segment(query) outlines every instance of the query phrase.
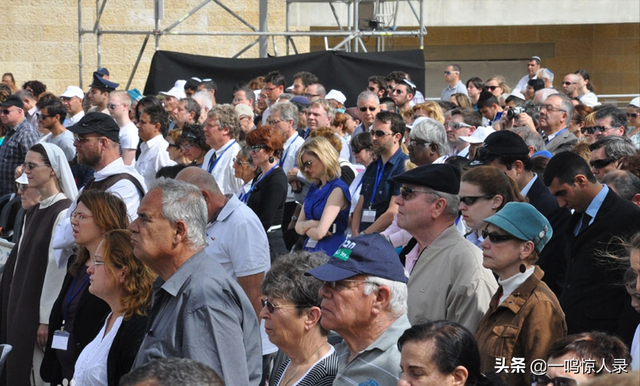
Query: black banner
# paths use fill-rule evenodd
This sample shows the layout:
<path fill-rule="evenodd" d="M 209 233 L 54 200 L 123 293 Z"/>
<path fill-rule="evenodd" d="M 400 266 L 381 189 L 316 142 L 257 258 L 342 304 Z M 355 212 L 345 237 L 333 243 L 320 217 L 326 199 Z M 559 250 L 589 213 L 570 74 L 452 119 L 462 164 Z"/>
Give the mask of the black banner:
<path fill-rule="evenodd" d="M 293 82 L 292 76 L 299 71 L 307 71 L 316 75 L 328 92 L 332 89 L 336 89 L 344 93 L 347 98 L 346 107 L 355 106 L 358 93 L 366 89 L 368 77 L 374 75 L 385 75 L 392 71 L 400 70 L 407 72 L 420 91 L 424 92 L 424 78 L 425 68 L 423 51 L 419 50 L 397 51 L 362 53 L 349 53 L 330 51 L 313 52 L 305 54 L 255 59 L 234 59 L 202 56 L 166 51 L 157 51 L 153 58 L 144 91 L 144 95 L 154 95 L 162 91 L 168 91 L 174 84 L 177 79 L 188 79 L 193 77 L 214 79 L 218 86 L 216 97 L 217 103 L 230 103 L 232 99 L 232 90 L 234 85 L 240 82 L 247 82 L 258 76 L 263 76 L 274 70 L 279 70 L 285 77 L 289 87 Z"/>

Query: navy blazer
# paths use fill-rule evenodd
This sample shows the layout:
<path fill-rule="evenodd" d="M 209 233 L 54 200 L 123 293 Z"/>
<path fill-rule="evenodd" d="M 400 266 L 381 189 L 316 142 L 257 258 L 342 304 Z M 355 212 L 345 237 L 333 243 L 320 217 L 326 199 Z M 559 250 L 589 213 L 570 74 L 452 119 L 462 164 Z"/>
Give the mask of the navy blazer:
<path fill-rule="evenodd" d="M 593 331 L 602 331 L 617 335 L 630 345 L 636 327 L 640 321 L 640 316 L 630 305 L 631 300 L 623 284 L 624 267 L 617 261 L 603 257 L 602 252 L 611 253 L 621 257 L 626 254 L 620 243 L 616 243 L 615 237 L 627 238 L 640 230 L 640 208 L 630 202 L 619 197 L 614 191 L 610 189 L 591 225 L 574 237 L 574 231 L 583 213 L 573 213 L 565 234 L 567 239 L 566 252 L 567 263 L 566 280 L 560 299 L 561 305 L 565 313 L 569 334 Z"/>

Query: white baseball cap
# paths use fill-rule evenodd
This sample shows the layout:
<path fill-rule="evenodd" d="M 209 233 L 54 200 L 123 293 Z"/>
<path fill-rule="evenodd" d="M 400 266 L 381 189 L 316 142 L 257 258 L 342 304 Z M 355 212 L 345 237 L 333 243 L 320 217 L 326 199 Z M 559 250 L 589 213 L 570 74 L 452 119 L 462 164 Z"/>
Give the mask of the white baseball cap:
<path fill-rule="evenodd" d="M 629 105 L 634 106 L 638 108 L 640 108 L 640 97 L 636 97 L 630 101 Z"/>
<path fill-rule="evenodd" d="M 325 99 L 328 100 L 332 99 L 337 101 L 343 104 L 346 102 L 346 97 L 342 92 L 338 90 L 332 89 L 327 95 L 326 93 Z"/>
<path fill-rule="evenodd" d="M 177 80 L 174 85 L 169 91 L 165 92 L 160 92 L 160 94 L 170 96 L 172 96 L 178 99 L 178 100 L 186 98 L 186 95 L 184 89 L 186 84 L 186 80 Z"/>
<path fill-rule="evenodd" d="M 68 86 L 65 90 L 60 96 L 61 97 L 67 97 L 69 98 L 74 97 L 78 97 L 79 99 L 83 99 L 85 94 L 84 93 L 82 89 L 76 86 Z"/>
<path fill-rule="evenodd" d="M 487 136 L 496 131 L 490 127 L 480 126 L 473 132 L 471 136 L 459 136 L 459 139 L 465 142 L 473 144 L 479 144 L 483 143 Z"/>

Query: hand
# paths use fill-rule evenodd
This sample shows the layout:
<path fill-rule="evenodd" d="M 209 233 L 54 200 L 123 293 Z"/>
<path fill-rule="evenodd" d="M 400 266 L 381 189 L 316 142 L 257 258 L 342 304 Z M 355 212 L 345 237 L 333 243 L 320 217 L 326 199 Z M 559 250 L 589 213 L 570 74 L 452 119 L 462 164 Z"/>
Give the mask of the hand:
<path fill-rule="evenodd" d="M 20 165 L 16 167 L 14 174 L 14 178 L 16 179 L 20 177 L 23 173 L 23 170 L 22 165 Z"/>
<path fill-rule="evenodd" d="M 512 128 L 513 127 L 514 119 L 509 119 L 507 116 L 506 110 L 505 112 L 497 123 L 499 130 L 508 130 Z"/>
<path fill-rule="evenodd" d="M 48 338 L 48 325 L 46 324 L 40 324 L 37 331 L 37 343 L 40 348 L 44 351 L 46 347 Z"/>
<path fill-rule="evenodd" d="M 288 183 L 296 180 L 299 169 L 294 167 L 287 172 Z"/>
<path fill-rule="evenodd" d="M 516 125 L 519 126 L 525 126 L 529 127 L 532 131 L 537 132 L 532 117 L 527 114 L 523 112 L 521 113 L 520 113 L 516 121 Z"/>

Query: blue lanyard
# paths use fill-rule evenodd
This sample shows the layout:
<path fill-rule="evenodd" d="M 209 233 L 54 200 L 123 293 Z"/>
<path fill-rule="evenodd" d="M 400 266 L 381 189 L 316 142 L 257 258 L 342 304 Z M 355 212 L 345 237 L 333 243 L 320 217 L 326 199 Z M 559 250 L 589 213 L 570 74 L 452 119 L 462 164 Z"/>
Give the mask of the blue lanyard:
<path fill-rule="evenodd" d="M 559 135 L 566 130 L 567 130 L 567 127 L 565 127 L 565 128 L 557 132 L 552 139 L 547 139 L 545 142 L 545 146 L 547 144 L 554 138 Z"/>
<path fill-rule="evenodd" d="M 220 154 L 220 155 L 216 157 L 215 162 L 212 162 L 213 158 L 213 154 L 209 161 L 209 166 L 208 171 L 210 174 L 215 167 L 218 162 L 222 157 L 227 150 L 237 141 L 233 140 Z M 214 154 L 215 156 L 215 152 L 214 150 Z"/>
<path fill-rule="evenodd" d="M 244 203 L 247 203 L 250 195 L 255 189 L 258 183 L 268 176 L 272 171 L 278 167 L 277 163 L 265 174 L 258 179 L 258 180 L 253 183 L 251 189 L 244 195 L 240 198 Z"/>
<path fill-rule="evenodd" d="M 386 165 L 382 166 L 382 170 L 380 167 L 382 163 L 381 159 L 379 159 L 377 165 L 376 178 L 375 183 L 373 188 L 373 192 L 371 196 L 369 209 L 372 207 L 375 197 L 377 190 L 377 188 L 382 178 L 383 172 L 384 174 L 384 169 Z"/>
<path fill-rule="evenodd" d="M 281 157 L 279 164 L 279 166 L 283 167 L 282 166 L 286 158 L 291 147 L 299 135 L 296 132 L 296 135 L 291 142 L 287 149 L 284 153 L 283 157 Z"/>
<path fill-rule="evenodd" d="M 308 128 L 306 130 L 305 128 L 304 136 L 305 141 L 308 137 L 310 132 L 310 129 Z"/>
<path fill-rule="evenodd" d="M 357 191 L 361 186 L 363 182 L 363 178 L 361 178 L 357 185 L 355 190 Z"/>
<path fill-rule="evenodd" d="M 74 293 L 74 291 L 77 278 L 74 278 L 71 284 L 71 285 L 67 299 L 64 307 L 63 316 L 63 326 L 64 326 L 67 316 L 68 309 L 69 305 L 74 298 L 81 292 L 87 282 L 90 278 L 90 275 L 86 277 L 82 283 Z"/>

